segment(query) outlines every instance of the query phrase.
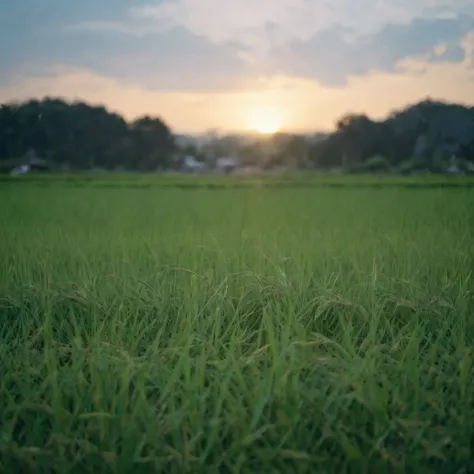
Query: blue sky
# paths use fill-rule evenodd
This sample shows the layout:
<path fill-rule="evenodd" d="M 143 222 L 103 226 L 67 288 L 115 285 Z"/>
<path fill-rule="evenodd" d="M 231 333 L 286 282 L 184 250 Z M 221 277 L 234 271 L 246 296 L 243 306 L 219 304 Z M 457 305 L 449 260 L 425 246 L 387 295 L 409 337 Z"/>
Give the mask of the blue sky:
<path fill-rule="evenodd" d="M 472 67 L 474 48 L 474 0 L 468 0 L 258 0 L 83 0 L 79 3 L 60 0 L 0 0 L 0 100 L 23 99 L 30 96 L 55 95 L 101 102 L 129 117 L 148 112 L 160 114 L 177 129 L 236 128 L 246 125 L 246 117 L 252 109 L 272 106 L 286 127 L 306 129 L 330 127 L 338 114 L 356 109 L 377 116 L 427 95 L 458 101 L 474 102 Z M 385 94 L 391 97 L 374 100 L 370 93 Z"/>

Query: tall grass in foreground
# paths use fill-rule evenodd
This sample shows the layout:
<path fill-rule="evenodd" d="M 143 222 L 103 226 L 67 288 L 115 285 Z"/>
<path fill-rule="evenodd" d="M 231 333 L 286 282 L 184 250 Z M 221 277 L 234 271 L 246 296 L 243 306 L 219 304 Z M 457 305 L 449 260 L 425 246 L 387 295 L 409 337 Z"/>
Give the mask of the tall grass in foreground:
<path fill-rule="evenodd" d="M 474 197 L 469 190 L 260 189 L 220 190 L 41 188 L 24 184 L 0 189 L 0 472 L 116 473 L 359 472 L 465 473 L 474 471 L 474 375 L 471 354 L 474 337 L 473 269 L 474 265 Z"/>

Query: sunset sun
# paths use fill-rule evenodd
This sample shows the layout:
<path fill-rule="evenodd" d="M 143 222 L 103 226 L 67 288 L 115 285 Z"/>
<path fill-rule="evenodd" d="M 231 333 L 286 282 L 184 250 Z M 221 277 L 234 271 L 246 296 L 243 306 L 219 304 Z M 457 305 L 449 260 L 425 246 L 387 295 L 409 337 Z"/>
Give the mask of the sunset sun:
<path fill-rule="evenodd" d="M 263 134 L 272 134 L 278 132 L 282 128 L 283 120 L 280 112 L 276 109 L 272 107 L 265 107 L 255 107 L 249 110 L 246 121 L 246 126 L 248 129 L 256 131 Z"/>

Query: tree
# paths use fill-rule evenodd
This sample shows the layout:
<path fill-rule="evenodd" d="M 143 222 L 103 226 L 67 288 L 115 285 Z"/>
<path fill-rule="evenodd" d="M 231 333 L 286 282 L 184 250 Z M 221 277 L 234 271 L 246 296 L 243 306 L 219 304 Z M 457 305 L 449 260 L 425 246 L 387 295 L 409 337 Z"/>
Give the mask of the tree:
<path fill-rule="evenodd" d="M 144 116 L 137 119 L 131 126 L 132 137 L 135 148 L 135 161 L 134 165 L 139 169 L 148 171 L 160 169 L 166 169 L 172 166 L 173 153 L 176 149 L 175 143 L 172 135 L 169 129 L 161 119 L 148 116 Z"/>
<path fill-rule="evenodd" d="M 364 115 L 348 114 L 336 122 L 336 131 L 324 140 L 313 145 L 310 150 L 310 159 L 317 167 L 355 167 L 359 169 L 358 165 L 375 156 L 383 156 L 392 167 L 407 167 L 407 160 L 414 159 L 420 163 L 425 163 L 425 169 L 439 170 L 445 168 L 444 164 L 453 155 L 473 160 L 474 152 L 474 109 L 459 105 L 433 101 L 428 99 L 390 114 L 385 121 L 373 121 Z"/>
<path fill-rule="evenodd" d="M 60 99 L 46 98 L 42 101 L 32 100 L 20 104 L 16 103 L 5 104 L 0 107 L 0 160 L 20 158 L 30 149 L 42 158 L 58 166 L 68 165 L 74 169 L 90 169 L 96 167 L 108 169 L 118 168 L 152 170 L 170 166 L 174 150 L 174 140 L 171 131 L 161 119 L 146 116 L 139 119 L 132 124 L 128 124 L 121 116 L 99 106 L 92 106 L 82 102 L 68 103 Z"/>

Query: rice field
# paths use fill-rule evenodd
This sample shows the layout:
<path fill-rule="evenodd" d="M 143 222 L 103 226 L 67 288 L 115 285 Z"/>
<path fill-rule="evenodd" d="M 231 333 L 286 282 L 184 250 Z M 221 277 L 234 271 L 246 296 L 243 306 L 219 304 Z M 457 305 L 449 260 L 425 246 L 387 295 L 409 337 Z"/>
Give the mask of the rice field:
<path fill-rule="evenodd" d="M 0 472 L 11 473 L 362 473 L 474 473 L 474 366 L 472 360 L 474 337 L 474 193 L 466 178 L 450 178 L 448 186 L 428 186 L 426 182 L 399 178 L 393 186 L 373 187 L 358 178 L 343 178 L 343 185 L 330 187 L 295 179 L 267 186 L 270 180 L 238 186 L 238 180 L 221 178 L 211 186 L 202 178 L 184 179 L 179 187 L 178 179 L 134 177 L 87 180 L 30 179 L 0 182 Z"/>

